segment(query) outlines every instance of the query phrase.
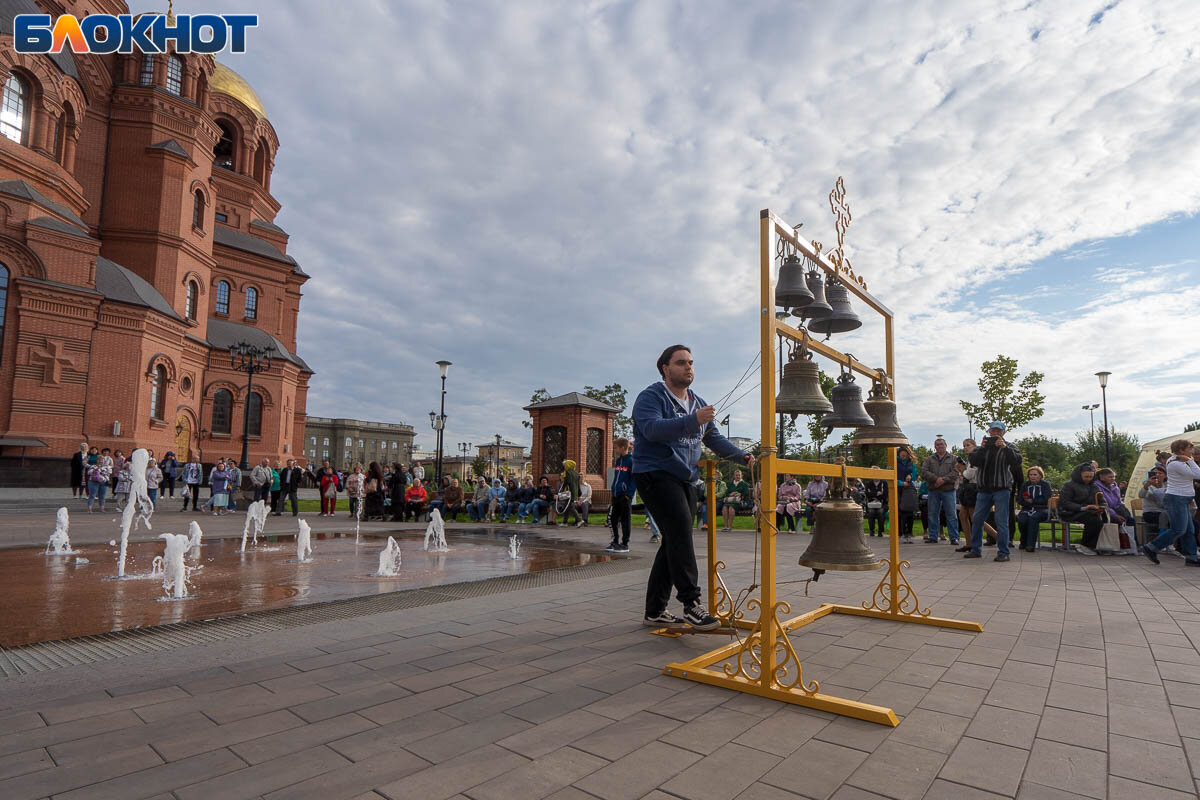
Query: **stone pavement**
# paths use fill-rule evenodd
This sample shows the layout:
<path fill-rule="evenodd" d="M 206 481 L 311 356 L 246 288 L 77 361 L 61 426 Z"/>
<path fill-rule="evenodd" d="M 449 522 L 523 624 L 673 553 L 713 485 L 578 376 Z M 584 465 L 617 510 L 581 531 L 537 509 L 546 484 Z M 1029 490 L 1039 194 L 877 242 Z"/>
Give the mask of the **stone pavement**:
<path fill-rule="evenodd" d="M 893 729 L 663 676 L 662 666 L 724 643 L 724 637 L 656 638 L 640 626 L 644 570 L 376 615 L 8 679 L 0 690 L 0 798 L 178 798 L 356 798 L 621 800 L 837 798 L 1195 798 L 1200 770 L 1200 573 L 1171 558 L 1157 568 L 1140 558 L 1014 553 L 1013 562 L 963 561 L 946 544 L 904 546 L 920 601 L 936 614 L 984 622 L 981 635 L 834 614 L 792 634 L 808 680 L 818 679 L 824 692 L 893 707 L 902 723 Z M 801 583 L 780 587 L 797 614 L 824 601 L 853 602 L 868 598 L 880 573 L 829 573 L 804 597 Z M 720 537 L 730 586 L 744 585 L 754 560 L 749 533 Z M 809 537 L 780 536 L 780 581 L 808 576 L 794 564 Z M 603 542 L 602 530 L 575 531 L 591 543 Z M 640 529 L 635 555 L 652 553 Z"/>

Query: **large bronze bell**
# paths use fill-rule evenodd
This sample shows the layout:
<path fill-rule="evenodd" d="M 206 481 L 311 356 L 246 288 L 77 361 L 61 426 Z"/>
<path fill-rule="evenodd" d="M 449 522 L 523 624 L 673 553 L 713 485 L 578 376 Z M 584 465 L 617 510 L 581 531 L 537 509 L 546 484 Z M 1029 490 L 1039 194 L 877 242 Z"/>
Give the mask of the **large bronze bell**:
<path fill-rule="evenodd" d="M 808 328 L 811 332 L 821 334 L 843 333 L 855 330 L 862 326 L 862 321 L 850 306 L 849 292 L 841 282 L 831 276 L 825 288 L 825 296 L 832 309 L 828 315 L 814 320 L 808 323 Z"/>
<path fill-rule="evenodd" d="M 867 411 L 874 421 L 872 425 L 861 427 L 856 431 L 851 444 L 862 447 L 874 446 L 911 448 L 911 444 L 898 425 L 896 403 L 889 398 L 884 382 L 876 381 L 873 386 L 868 399 L 864 404 Z M 881 368 L 880 375 L 885 374 Z"/>
<path fill-rule="evenodd" d="M 831 393 L 833 411 L 821 418 L 821 425 L 827 428 L 856 428 L 873 424 L 873 420 L 864 407 L 861 390 L 856 384 L 852 373 L 844 368 Z"/>
<path fill-rule="evenodd" d="M 793 418 L 798 414 L 809 414 L 824 415 L 834 410 L 832 404 L 822 391 L 819 376 L 819 368 L 806 348 L 800 347 L 793 352 L 790 360 L 784 367 L 779 393 L 776 399 L 776 413 L 789 413 Z"/>
<path fill-rule="evenodd" d="M 844 494 L 844 489 L 839 496 L 824 501 L 816 506 L 812 539 L 809 546 L 799 560 L 799 564 L 820 571 L 827 570 L 850 571 L 861 571 L 877 569 L 882 563 L 867 545 L 863 535 L 863 508 Z"/>
<path fill-rule="evenodd" d="M 826 300 L 824 282 L 819 271 L 815 268 L 810 270 L 804 275 L 807 288 L 813 296 L 813 300 L 801 309 L 801 312 L 795 315 L 807 320 L 814 320 L 824 318 L 832 312 L 832 308 Z"/>
<path fill-rule="evenodd" d="M 794 254 L 787 256 L 780 268 L 778 281 L 775 290 L 775 304 L 780 307 L 798 309 L 806 307 L 813 302 L 814 296 L 806 284 L 801 260 Z"/>

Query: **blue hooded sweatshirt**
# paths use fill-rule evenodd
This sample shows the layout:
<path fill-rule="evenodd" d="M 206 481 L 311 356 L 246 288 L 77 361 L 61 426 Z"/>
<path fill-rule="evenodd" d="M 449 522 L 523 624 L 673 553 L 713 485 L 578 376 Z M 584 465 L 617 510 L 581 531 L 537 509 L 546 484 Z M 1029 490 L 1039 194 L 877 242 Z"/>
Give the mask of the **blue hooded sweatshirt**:
<path fill-rule="evenodd" d="M 697 468 L 702 442 L 718 455 L 729 460 L 744 460 L 746 453 L 722 436 L 713 420 L 701 428 L 695 412 L 707 404 L 689 388 L 687 409 L 673 396 L 663 382 L 657 382 L 645 388 L 637 397 L 632 413 L 635 448 L 633 456 L 633 474 L 664 470 L 684 481 L 695 482 L 699 476 Z"/>
<path fill-rule="evenodd" d="M 617 459 L 614 469 L 614 477 L 611 489 L 613 496 L 624 496 L 632 499 L 637 492 L 632 479 L 633 456 L 627 453 Z"/>

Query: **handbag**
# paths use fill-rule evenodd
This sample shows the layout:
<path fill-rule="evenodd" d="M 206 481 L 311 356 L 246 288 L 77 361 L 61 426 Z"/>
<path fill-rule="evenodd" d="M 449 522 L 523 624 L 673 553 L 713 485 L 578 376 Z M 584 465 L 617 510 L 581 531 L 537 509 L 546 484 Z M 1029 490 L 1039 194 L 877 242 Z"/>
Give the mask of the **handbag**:
<path fill-rule="evenodd" d="M 1096 551 L 1110 553 L 1114 552 L 1120 548 L 1120 535 L 1119 526 L 1115 523 L 1104 523 L 1101 528 L 1097 542 Z"/>
<path fill-rule="evenodd" d="M 336 499 L 337 495 L 337 492 L 335 484 L 331 482 L 327 487 L 323 494 L 326 499 Z"/>

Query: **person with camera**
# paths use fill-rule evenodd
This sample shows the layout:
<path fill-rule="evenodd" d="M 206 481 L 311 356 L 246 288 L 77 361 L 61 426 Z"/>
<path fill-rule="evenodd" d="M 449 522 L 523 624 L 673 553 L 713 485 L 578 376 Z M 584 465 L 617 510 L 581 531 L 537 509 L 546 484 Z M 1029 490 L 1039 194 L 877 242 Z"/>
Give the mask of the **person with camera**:
<path fill-rule="evenodd" d="M 1195 533 L 1195 522 L 1188 512 L 1188 506 L 1196 496 L 1195 480 L 1200 478 L 1200 469 L 1194 461 L 1194 445 L 1188 439 L 1177 439 L 1170 444 L 1171 456 L 1166 463 L 1167 484 L 1163 504 L 1169 525 L 1155 540 L 1142 545 L 1142 553 L 1155 564 L 1159 563 L 1158 553 L 1177 540 L 1189 566 L 1200 566 Z"/>
<path fill-rule="evenodd" d="M 634 440 L 638 443 L 634 453 L 633 476 L 637 490 L 660 529 L 661 541 L 647 583 L 644 624 L 653 627 L 686 622 L 698 630 L 712 630 L 720 624 L 702 604 L 691 526 L 696 500 L 697 467 L 703 443 L 720 457 L 753 465 L 754 458 L 724 438 L 714 422 L 716 411 L 689 388 L 695 378 L 691 349 L 682 344 L 667 347 L 655 362 L 662 380 L 645 388 L 636 399 L 632 413 Z M 685 610 L 682 620 L 667 610 L 672 585 Z"/>
<path fill-rule="evenodd" d="M 1009 519 L 1015 471 L 1021 466 L 1022 457 L 1018 450 L 1003 438 L 1007 428 L 1002 421 L 994 421 L 988 424 L 988 434 L 980 446 L 971 452 L 969 462 L 977 471 L 976 479 L 978 487 L 971 529 L 970 550 L 964 554 L 965 558 L 982 558 L 983 530 L 989 511 L 994 510 L 997 533 L 998 555 L 993 559 L 998 562 L 1010 561 L 1009 538 Z"/>

